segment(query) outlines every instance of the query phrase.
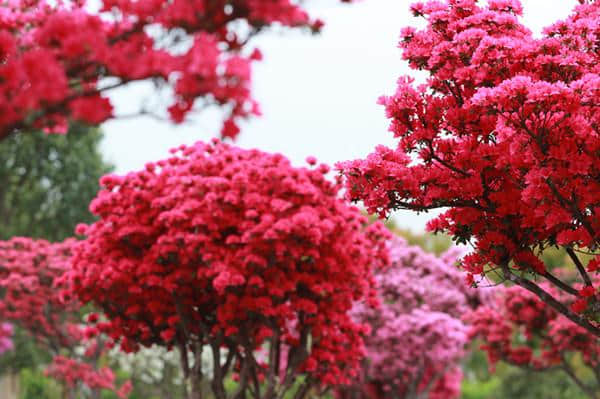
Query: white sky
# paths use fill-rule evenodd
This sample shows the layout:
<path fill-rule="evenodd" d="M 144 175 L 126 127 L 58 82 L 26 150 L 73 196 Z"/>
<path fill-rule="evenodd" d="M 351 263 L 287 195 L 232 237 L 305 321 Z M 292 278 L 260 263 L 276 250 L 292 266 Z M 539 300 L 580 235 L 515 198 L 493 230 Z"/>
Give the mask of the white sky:
<path fill-rule="evenodd" d="M 366 0 L 350 5 L 343 5 L 333 0 L 311 0 L 307 3 L 313 15 L 321 17 L 326 23 L 323 33 L 317 36 L 289 31 L 282 35 L 266 33 L 254 40 L 253 44 L 261 49 L 265 60 L 254 65 L 254 96 L 261 104 L 264 115 L 245 124 L 236 144 L 245 148 L 258 148 L 271 152 L 281 152 L 299 166 L 309 154 L 333 166 L 334 162 L 367 156 L 377 144 L 394 145 L 382 107 L 376 104 L 378 96 L 394 92 L 396 79 L 402 74 L 414 74 L 401 59 L 397 41 L 401 27 L 420 23 L 408 13 L 409 0 Z M 178 126 L 148 118 L 112 120 L 102 126 L 106 134 L 102 149 L 107 158 L 116 165 L 117 174 L 139 169 L 147 162 L 164 158 L 168 155 L 167 150 L 182 143 L 190 144 L 198 140 L 207 140 L 218 132 L 219 119 L 216 114 L 207 113 L 193 117 L 193 122 Z M 536 33 L 555 20 L 565 18 L 575 4 L 576 0 L 523 0 L 525 24 Z M 145 95 L 144 87 L 122 89 L 111 96 L 119 113 L 127 113 Z M 396 213 L 394 218 L 400 226 L 421 232 L 432 213 L 419 215 L 406 211 Z"/>

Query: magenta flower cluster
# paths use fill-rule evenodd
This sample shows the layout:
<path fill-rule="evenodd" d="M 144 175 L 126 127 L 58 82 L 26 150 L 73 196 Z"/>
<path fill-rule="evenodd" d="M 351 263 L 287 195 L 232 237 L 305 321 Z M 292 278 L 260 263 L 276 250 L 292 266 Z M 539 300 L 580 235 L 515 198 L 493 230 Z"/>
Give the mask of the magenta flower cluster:
<path fill-rule="evenodd" d="M 479 292 L 467 286 L 456 266 L 457 257 L 461 252 L 453 249 L 442 257 L 436 257 L 415 246 L 410 246 L 403 240 L 398 238 L 390 242 L 391 265 L 375 274 L 380 305 L 377 309 L 359 303 L 353 310 L 353 315 L 358 321 L 368 323 L 372 329 L 370 336 L 366 339 L 367 355 L 364 378 L 360 388 L 368 398 L 383 398 L 392 395 L 403 397 L 418 393 L 427 395 L 431 398 L 458 398 L 462 376 L 458 361 L 465 355 L 465 345 L 468 341 L 468 329 L 461 319 L 462 315 L 480 302 Z"/>

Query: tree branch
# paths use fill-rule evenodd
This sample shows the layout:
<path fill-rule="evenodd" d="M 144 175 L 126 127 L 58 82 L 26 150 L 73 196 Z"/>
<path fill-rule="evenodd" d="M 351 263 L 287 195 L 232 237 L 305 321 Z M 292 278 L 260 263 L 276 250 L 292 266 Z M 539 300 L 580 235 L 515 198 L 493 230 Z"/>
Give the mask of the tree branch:
<path fill-rule="evenodd" d="M 294 399 L 304 399 L 313 385 L 315 383 L 314 382 L 311 377 L 307 377 L 306 379 L 301 385 L 296 392 L 294 396 Z"/>
<path fill-rule="evenodd" d="M 572 248 L 568 247 L 567 246 L 566 251 L 569 256 L 574 263 L 578 270 L 584 281 L 586 286 L 593 286 L 592 282 L 583 265 L 575 253 Z"/>
<path fill-rule="evenodd" d="M 567 308 L 565 305 L 558 301 L 551 295 L 539 286 L 531 281 L 519 276 L 515 274 L 509 269 L 508 262 L 506 262 L 501 265 L 505 279 L 510 281 L 524 288 L 538 296 L 538 298 L 558 312 L 566 317 L 573 322 L 586 330 L 595 336 L 600 338 L 600 329 L 579 316 Z"/>
<path fill-rule="evenodd" d="M 245 392 L 248 386 L 248 379 L 250 370 L 249 369 L 249 362 L 244 362 L 240 353 L 238 358 L 241 363 L 241 368 L 239 380 L 238 387 L 236 391 L 233 396 L 233 399 L 245 399 Z"/>
<path fill-rule="evenodd" d="M 595 243 L 596 241 L 596 236 L 594 230 L 585 217 L 576 206 L 568 201 L 561 195 L 553 181 L 548 177 L 545 181 L 551 190 L 553 194 L 564 208 L 570 210 L 571 214 L 581 223 L 591 236 Z"/>
<path fill-rule="evenodd" d="M 578 291 L 553 275 L 549 272 L 547 270 L 544 274 L 540 274 L 557 287 L 570 294 L 578 297 L 579 296 Z"/>
<path fill-rule="evenodd" d="M 577 376 L 567 361 L 564 356 L 561 356 L 562 361 L 562 365 L 561 370 L 563 370 L 575 383 L 585 394 L 592 398 L 597 398 L 597 396 L 593 389 L 586 384 L 580 379 Z"/>
<path fill-rule="evenodd" d="M 280 339 L 280 333 L 279 329 L 275 324 L 273 335 L 270 340 L 269 349 L 269 369 L 267 375 L 267 387 L 265 395 L 265 399 L 271 399 L 275 397 L 275 390 L 277 379 L 279 373 L 280 353 L 280 348 L 281 344 Z"/>
<path fill-rule="evenodd" d="M 226 373 L 223 373 L 223 369 L 221 366 L 221 357 L 220 344 L 221 338 L 219 337 L 216 341 L 212 341 L 210 344 L 212 350 L 213 364 L 213 378 L 211 384 L 212 389 L 216 399 L 226 399 L 226 393 L 224 385 L 224 380 L 226 376 Z M 229 353 L 228 356 L 229 359 Z"/>

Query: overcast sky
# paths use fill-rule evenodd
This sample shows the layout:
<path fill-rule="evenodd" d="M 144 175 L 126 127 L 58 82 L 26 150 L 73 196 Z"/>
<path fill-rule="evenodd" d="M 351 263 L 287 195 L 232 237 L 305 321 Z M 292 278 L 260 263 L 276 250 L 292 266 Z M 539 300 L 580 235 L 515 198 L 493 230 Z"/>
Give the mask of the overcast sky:
<path fill-rule="evenodd" d="M 350 5 L 343 5 L 333 0 L 308 0 L 307 4 L 313 15 L 321 17 L 326 23 L 323 33 L 316 36 L 295 32 L 287 32 L 283 35 L 266 33 L 254 40 L 253 44 L 262 50 L 265 59 L 254 66 L 254 96 L 261 104 L 264 116 L 245 123 L 236 145 L 283 153 L 299 166 L 308 155 L 315 155 L 319 160 L 329 163 L 366 156 L 378 144 L 393 145 L 382 107 L 375 104 L 378 96 L 394 92 L 396 79 L 402 74 L 414 74 L 401 59 L 397 43 L 400 30 L 405 25 L 417 25 L 420 21 L 411 17 L 407 8 L 412 1 L 400 0 L 366 0 Z M 194 117 L 194 122 L 178 126 L 146 118 L 109 121 L 102 126 L 106 134 L 102 149 L 107 158 L 116 165 L 117 174 L 141 168 L 147 162 L 167 157 L 167 150 L 180 144 L 210 139 L 218 131 L 219 115 L 208 113 Z M 536 33 L 555 20 L 567 17 L 576 0 L 524 0 L 525 24 Z M 118 113 L 127 113 L 145 94 L 145 86 L 124 89 L 111 95 Z M 400 226 L 421 232 L 432 214 L 416 215 L 410 212 L 397 212 L 394 218 Z"/>

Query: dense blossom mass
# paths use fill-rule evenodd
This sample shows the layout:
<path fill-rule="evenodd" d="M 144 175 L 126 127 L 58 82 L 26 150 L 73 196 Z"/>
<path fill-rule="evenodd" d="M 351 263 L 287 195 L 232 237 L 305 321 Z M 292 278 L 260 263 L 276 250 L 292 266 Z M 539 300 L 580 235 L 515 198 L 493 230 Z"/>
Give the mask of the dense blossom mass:
<path fill-rule="evenodd" d="M 237 121 L 260 112 L 251 95 L 251 61 L 261 59 L 260 51 L 246 48 L 250 38 L 271 25 L 312 28 L 316 32 L 323 23 L 311 18 L 297 2 L 290 0 L 216 0 L 104 0 L 100 1 L 6 0 L 0 10 L 0 139 L 20 130 L 37 127 L 56 132 L 66 132 L 68 118 L 98 124 L 113 116 L 113 105 L 104 94 L 109 90 L 138 81 L 151 81 L 161 93 L 165 90 L 170 99 L 168 111 L 173 122 L 181 122 L 190 110 L 215 105 L 222 107 L 225 117 L 221 135 L 235 138 L 238 132 Z M 141 109 L 140 113 L 154 113 L 157 109 Z M 100 4 L 98 12 L 88 11 Z"/>
<path fill-rule="evenodd" d="M 69 267 L 69 260 L 75 240 L 71 239 L 58 243 L 17 237 L 7 241 L 0 241 L 0 320 L 9 321 L 23 330 L 54 357 L 52 363 L 46 370 L 47 374 L 64 383 L 67 396 L 82 389 L 90 389 L 95 392 L 105 389 L 117 392 L 121 397 L 125 397 L 131 388 L 127 382 L 118 388 L 113 372 L 107 367 L 98 365 L 99 359 L 106 349 L 96 331 L 83 325 L 79 315 L 81 303 L 63 294 L 63 290 L 57 285 Z M 11 347 L 7 338 L 12 332 L 12 324 L 2 323 L 0 327 L 0 352 Z M 78 352 L 79 348 L 85 349 L 83 355 Z"/>
<path fill-rule="evenodd" d="M 54 286 L 54 282 L 64 274 L 68 267 L 68 261 L 73 240 L 67 240 L 61 243 L 50 243 L 44 240 L 34 240 L 27 238 L 14 238 L 7 241 L 0 241 L 0 320 L 9 321 L 16 324 L 28 332 L 43 345 L 50 348 L 58 348 L 66 346 L 73 346 L 71 330 L 76 327 L 76 321 L 73 315 L 80 309 L 77 302 L 65 300 L 60 294 L 59 290 Z"/>
<path fill-rule="evenodd" d="M 459 361 L 465 354 L 465 346 L 468 341 L 468 329 L 461 319 L 463 315 L 481 303 L 478 291 L 463 284 L 462 274 L 456 267 L 458 252 L 454 249 L 439 258 L 415 246 L 409 246 L 403 239 L 391 240 L 390 265 L 376 273 L 376 285 L 381 306 L 375 308 L 357 304 L 353 310 L 354 317 L 361 322 L 368 323 L 372 330 L 365 342 L 367 350 L 366 366 L 361 384 L 350 387 L 348 398 L 356 398 L 356 392 L 360 390 L 364 398 L 410 397 L 455 398 L 460 394 L 460 384 L 462 377 Z"/>
<path fill-rule="evenodd" d="M 505 362 L 537 371 L 562 370 L 590 397 L 596 397 L 600 391 L 600 347 L 595 336 L 545 305 L 537 296 L 517 286 L 507 288 L 501 287 L 494 291 L 495 297 L 490 303 L 475 310 L 466 319 L 471 323 L 470 336 L 479 338 L 483 341 L 482 349 L 486 351 L 492 368 L 499 361 Z M 541 284 L 544 289 L 559 297 L 565 295 L 549 284 Z M 583 366 L 587 368 L 586 372 L 593 379 L 583 380 L 579 370 Z"/>
<path fill-rule="evenodd" d="M 127 351 L 154 344 L 180 348 L 182 353 L 192 352 L 198 365 L 203 345 L 210 344 L 215 358 L 213 389 L 218 398 L 226 397 L 221 378 L 236 364 L 242 387 L 264 377 L 265 397 L 271 397 L 274 390 L 292 387 L 298 372 L 309 373 L 304 382 L 306 389 L 320 381 L 325 384 L 343 383 L 356 372 L 363 350 L 361 335 L 367 330 L 351 320 L 349 313 L 353 302 L 362 299 L 374 302 L 372 268 L 387 263 L 386 230 L 380 223 L 369 224 L 357 209 L 349 206 L 339 197 L 340 183 L 330 181 L 324 176 L 330 169 L 310 158 L 311 168 L 296 168 L 282 155 L 240 149 L 215 140 L 210 144 L 199 142 L 192 146 L 175 149 L 171 158 L 146 165 L 146 169 L 123 176 L 108 175 L 101 179 L 103 189 L 90 206 L 100 220 L 89 226 L 78 226 L 78 232 L 88 237 L 75 247 L 71 273 L 68 277 L 76 295 L 84 302 L 94 302 L 110 321 L 97 324 Z M 267 365 L 259 365 L 253 352 L 268 342 Z M 184 373 L 198 382 L 202 377 L 201 370 L 188 369 L 187 359 L 183 364 Z M 261 387 L 254 386 L 253 397 L 261 397 Z M 276 387 L 281 365 L 287 370 Z M 221 362 L 222 347 L 230 360 Z"/>
<path fill-rule="evenodd" d="M 536 294 L 546 303 L 595 335 L 600 336 L 600 329 L 596 322 L 599 307 L 595 288 L 588 273 L 596 273 L 599 259 L 594 259 L 586 269 L 576 252 L 578 247 L 594 252 L 600 242 L 600 170 L 599 77 L 600 2 L 581 1 L 569 18 L 547 27 L 538 39 L 517 19 L 523 10 L 518 0 L 491 0 L 481 6 L 474 0 L 449 0 L 415 3 L 411 8 L 414 15 L 424 17 L 428 24 L 422 29 L 404 28 L 400 44 L 404 57 L 412 68 L 428 72 L 428 80 L 418 85 L 409 77 L 400 77 L 396 93 L 379 99 L 391 121 L 390 130 L 398 140 L 397 148 L 379 147 L 364 160 L 349 161 L 338 165 L 347 179 L 348 199 L 363 200 L 370 211 L 385 215 L 396 209 L 425 210 L 447 208 L 427 225 L 429 230 L 449 232 L 458 242 L 471 242 L 476 250 L 462 261 L 471 283 L 477 284 L 485 273 L 493 271 Z M 586 295 L 550 273 L 536 255 L 554 245 L 566 248 L 580 275 L 578 281 L 586 286 Z M 580 306 L 573 309 L 532 280 L 527 275 L 541 276 L 556 288 L 580 299 Z"/>

